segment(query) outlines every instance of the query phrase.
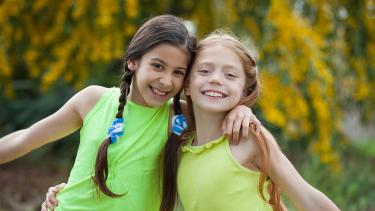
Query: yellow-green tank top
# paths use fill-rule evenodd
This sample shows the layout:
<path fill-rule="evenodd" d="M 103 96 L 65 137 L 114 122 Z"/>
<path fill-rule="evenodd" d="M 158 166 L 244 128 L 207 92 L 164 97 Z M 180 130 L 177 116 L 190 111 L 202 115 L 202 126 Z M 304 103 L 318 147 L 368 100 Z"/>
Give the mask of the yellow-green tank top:
<path fill-rule="evenodd" d="M 226 137 L 222 136 L 204 145 L 198 146 L 191 146 L 192 139 L 188 140 L 186 145 L 182 146 L 182 151 L 177 175 L 178 193 L 180 200 L 179 210 L 182 206 L 185 211 L 254 211 L 263 211 L 272 210 L 271 206 L 262 199 L 258 191 L 258 184 L 260 173 L 243 167 L 233 156 L 230 150 L 229 143 Z M 265 188 L 265 195 L 268 199 L 267 191 Z"/>
<path fill-rule="evenodd" d="M 117 88 L 110 88 L 98 101 L 91 111 L 86 115 L 80 133 L 80 143 L 75 162 L 70 174 L 67 184 L 57 197 L 59 204 L 56 210 L 107 210 L 114 211 L 119 210 L 138 211 L 155 211 L 159 209 L 161 199 L 160 186 L 160 161 L 161 153 L 167 139 L 168 133 L 168 125 L 170 102 L 165 103 L 163 106 L 150 108 L 138 105 L 128 100 L 124 110 L 124 135 L 115 143 L 110 145 L 108 149 L 108 156 L 109 176 L 107 180 L 107 184 L 113 192 L 125 195 L 118 198 L 111 198 L 97 191 L 97 190 L 91 178 L 98 149 L 103 140 L 107 137 L 107 130 L 111 125 L 116 113 L 119 102 L 120 90 Z"/>

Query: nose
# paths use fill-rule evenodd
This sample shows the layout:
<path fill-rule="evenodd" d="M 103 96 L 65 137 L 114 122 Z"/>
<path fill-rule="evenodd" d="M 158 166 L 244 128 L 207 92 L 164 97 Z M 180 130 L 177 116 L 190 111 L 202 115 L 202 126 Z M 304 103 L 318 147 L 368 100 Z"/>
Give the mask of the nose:
<path fill-rule="evenodd" d="M 161 85 L 165 88 L 170 88 L 172 85 L 172 76 L 171 78 L 170 74 L 163 74 L 160 78 L 159 82 L 160 82 Z"/>
<path fill-rule="evenodd" d="M 221 82 L 221 75 L 219 71 L 214 71 L 211 75 L 210 79 L 209 80 L 210 83 L 213 84 L 219 85 L 223 84 Z"/>

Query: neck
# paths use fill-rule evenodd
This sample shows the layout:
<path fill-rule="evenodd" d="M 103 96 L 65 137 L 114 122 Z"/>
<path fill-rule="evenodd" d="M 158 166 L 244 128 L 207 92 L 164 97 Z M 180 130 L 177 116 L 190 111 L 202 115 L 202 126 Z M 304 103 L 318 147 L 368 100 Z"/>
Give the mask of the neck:
<path fill-rule="evenodd" d="M 224 120 L 226 113 L 222 112 L 222 113 L 202 111 L 198 108 L 194 107 L 194 115 L 196 127 L 196 135 L 194 143 L 194 145 L 202 145 L 211 141 L 223 135 L 221 128 L 223 120 Z"/>
<path fill-rule="evenodd" d="M 132 80 L 132 82 L 130 86 L 130 90 L 128 95 L 127 98 L 129 100 L 135 103 L 137 103 L 136 101 L 138 100 L 133 96 L 135 96 L 134 92 L 136 88 L 135 85 L 136 87 L 135 82 L 135 80 Z"/>

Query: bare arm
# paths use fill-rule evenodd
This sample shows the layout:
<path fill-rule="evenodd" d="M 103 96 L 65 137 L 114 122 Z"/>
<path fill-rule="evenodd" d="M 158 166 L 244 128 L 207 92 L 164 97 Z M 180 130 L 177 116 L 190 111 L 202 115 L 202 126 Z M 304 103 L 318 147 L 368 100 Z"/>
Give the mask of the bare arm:
<path fill-rule="evenodd" d="M 274 138 L 266 129 L 262 128 L 262 132 L 265 134 L 268 141 L 270 155 L 269 162 L 269 176 L 276 184 L 287 196 L 292 202 L 295 207 L 299 210 L 308 211 L 323 210 L 327 211 L 334 210 L 340 210 L 328 197 L 305 181 L 287 158 L 281 151 L 278 146 Z"/>
<path fill-rule="evenodd" d="M 0 164 L 3 163 L 8 162 L 24 155 L 33 150 L 51 142 L 55 141 L 72 133 L 82 126 L 83 119 L 86 114 L 90 110 L 106 89 L 98 86 L 90 86 L 76 94 L 55 113 L 35 123 L 28 128 L 14 132 L 0 139 Z"/>

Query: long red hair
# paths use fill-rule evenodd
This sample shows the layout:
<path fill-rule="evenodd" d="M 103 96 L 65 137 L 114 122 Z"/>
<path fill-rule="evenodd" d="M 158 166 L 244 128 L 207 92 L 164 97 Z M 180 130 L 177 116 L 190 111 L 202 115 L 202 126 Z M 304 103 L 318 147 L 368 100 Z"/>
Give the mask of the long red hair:
<path fill-rule="evenodd" d="M 216 45 L 222 45 L 234 51 L 238 55 L 242 62 L 246 75 L 246 86 L 245 90 L 246 96 L 240 100 L 239 104 L 251 107 L 255 102 L 260 90 L 259 74 L 255 61 L 248 50 L 233 34 L 222 31 L 216 31 L 200 41 L 197 47 L 195 58 L 199 56 L 199 52 L 204 48 Z M 268 178 L 269 160 L 269 140 L 262 130 L 258 133 L 255 130 L 254 126 L 251 127 L 251 132 L 258 144 L 261 156 L 261 169 L 258 187 L 258 190 L 262 198 L 271 205 L 274 211 L 285 211 L 286 209 L 281 200 L 280 191 L 272 179 Z M 164 175 L 162 202 L 160 210 L 165 211 L 172 211 L 174 207 L 176 198 L 176 183 L 178 152 L 181 141 L 180 139 L 171 139 L 167 141 L 164 153 Z M 194 116 L 190 97 L 186 97 L 191 115 Z M 270 199 L 267 200 L 264 193 L 264 188 L 267 182 Z M 194 131 L 194 118 L 190 126 Z"/>

